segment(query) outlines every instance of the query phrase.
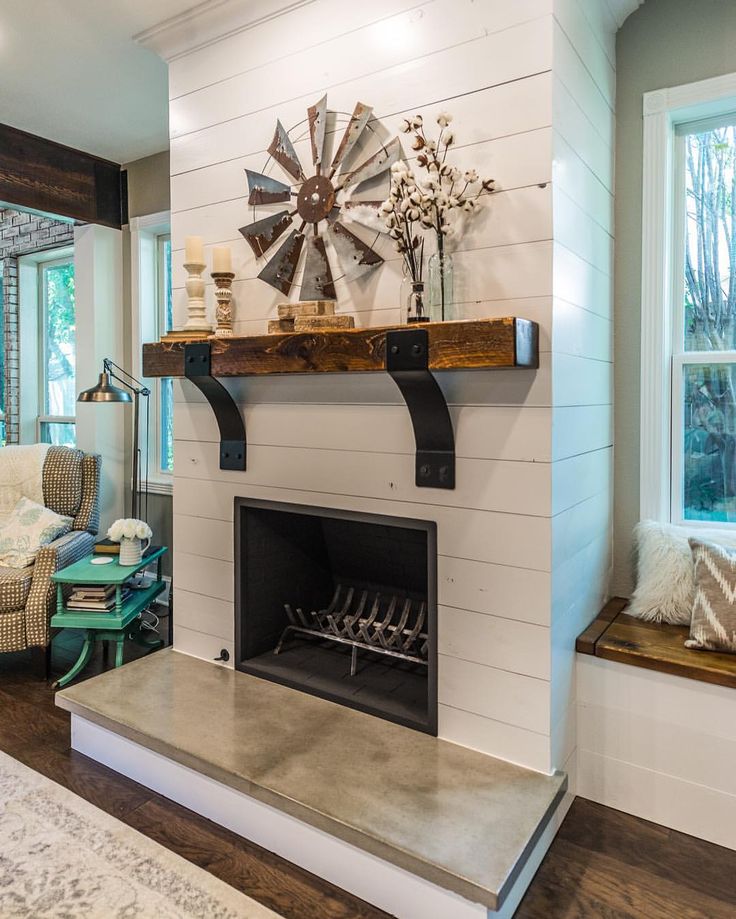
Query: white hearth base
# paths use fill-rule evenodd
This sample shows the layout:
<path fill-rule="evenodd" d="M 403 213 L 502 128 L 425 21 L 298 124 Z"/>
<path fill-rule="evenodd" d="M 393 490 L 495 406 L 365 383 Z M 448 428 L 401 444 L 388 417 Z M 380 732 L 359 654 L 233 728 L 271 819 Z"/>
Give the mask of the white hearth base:
<path fill-rule="evenodd" d="M 511 919 L 573 800 L 567 793 L 540 837 L 500 910 L 491 911 L 481 904 L 471 902 L 246 795 L 73 713 L 72 718 L 72 745 L 74 749 L 174 801 L 401 919 L 427 919 L 432 916 L 447 919 Z"/>

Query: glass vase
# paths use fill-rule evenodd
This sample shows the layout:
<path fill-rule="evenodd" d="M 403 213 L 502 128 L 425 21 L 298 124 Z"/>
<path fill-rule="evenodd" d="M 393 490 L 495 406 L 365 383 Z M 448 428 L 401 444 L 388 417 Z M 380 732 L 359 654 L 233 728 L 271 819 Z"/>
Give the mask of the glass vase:
<path fill-rule="evenodd" d="M 419 282 L 408 279 L 406 283 L 402 285 L 402 322 L 410 324 L 428 322 L 429 320 L 427 299 L 425 289 L 424 282 Z"/>
<path fill-rule="evenodd" d="M 433 321 L 449 321 L 457 318 L 453 296 L 453 262 L 452 257 L 448 252 L 438 251 L 431 256 L 428 261 L 429 307 L 429 318 Z"/>

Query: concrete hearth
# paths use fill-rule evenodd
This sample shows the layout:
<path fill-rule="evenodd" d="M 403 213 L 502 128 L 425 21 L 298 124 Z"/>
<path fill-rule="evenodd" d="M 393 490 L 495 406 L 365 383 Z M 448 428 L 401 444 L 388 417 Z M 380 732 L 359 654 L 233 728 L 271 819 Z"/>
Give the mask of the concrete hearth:
<path fill-rule="evenodd" d="M 370 856 L 467 901 L 495 910 L 502 904 L 565 795 L 565 775 L 546 776 L 256 677 L 209 664 L 173 651 L 164 651 L 60 692 L 56 703 L 74 715 L 76 747 L 145 783 L 141 762 L 152 751 L 157 767 L 166 762 L 208 778 L 211 795 L 218 788 L 237 792 L 245 805 L 251 798 L 302 825 L 339 840 L 345 849 Z M 118 738 L 135 750 L 116 754 Z M 164 779 L 151 784 L 167 795 Z M 97 741 L 79 741 L 90 733 L 98 732 Z M 187 803 L 173 791 L 168 796 Z"/>

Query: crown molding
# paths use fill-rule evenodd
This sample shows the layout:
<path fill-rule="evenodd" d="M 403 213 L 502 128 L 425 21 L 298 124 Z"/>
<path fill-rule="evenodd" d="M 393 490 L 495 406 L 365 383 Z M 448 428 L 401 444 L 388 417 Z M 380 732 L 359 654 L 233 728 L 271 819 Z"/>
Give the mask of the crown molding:
<path fill-rule="evenodd" d="M 643 4 L 645 0 L 604 0 L 611 12 L 616 22 L 618 28 L 621 28 L 625 20 Z"/>
<path fill-rule="evenodd" d="M 136 42 L 153 51 L 168 62 L 201 49 L 232 35 L 237 34 L 316 2 L 315 0 L 245 0 L 204 0 L 198 4 L 139 33 L 133 37 Z"/>

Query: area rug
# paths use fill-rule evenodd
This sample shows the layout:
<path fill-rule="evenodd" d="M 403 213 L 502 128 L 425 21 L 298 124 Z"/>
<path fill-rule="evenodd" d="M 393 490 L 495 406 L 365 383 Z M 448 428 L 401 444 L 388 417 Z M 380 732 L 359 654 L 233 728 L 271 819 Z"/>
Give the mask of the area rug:
<path fill-rule="evenodd" d="M 0 752 L 0 918 L 5 919 L 160 919 L 278 919 L 277 914 L 263 906 L 48 779 Z"/>

